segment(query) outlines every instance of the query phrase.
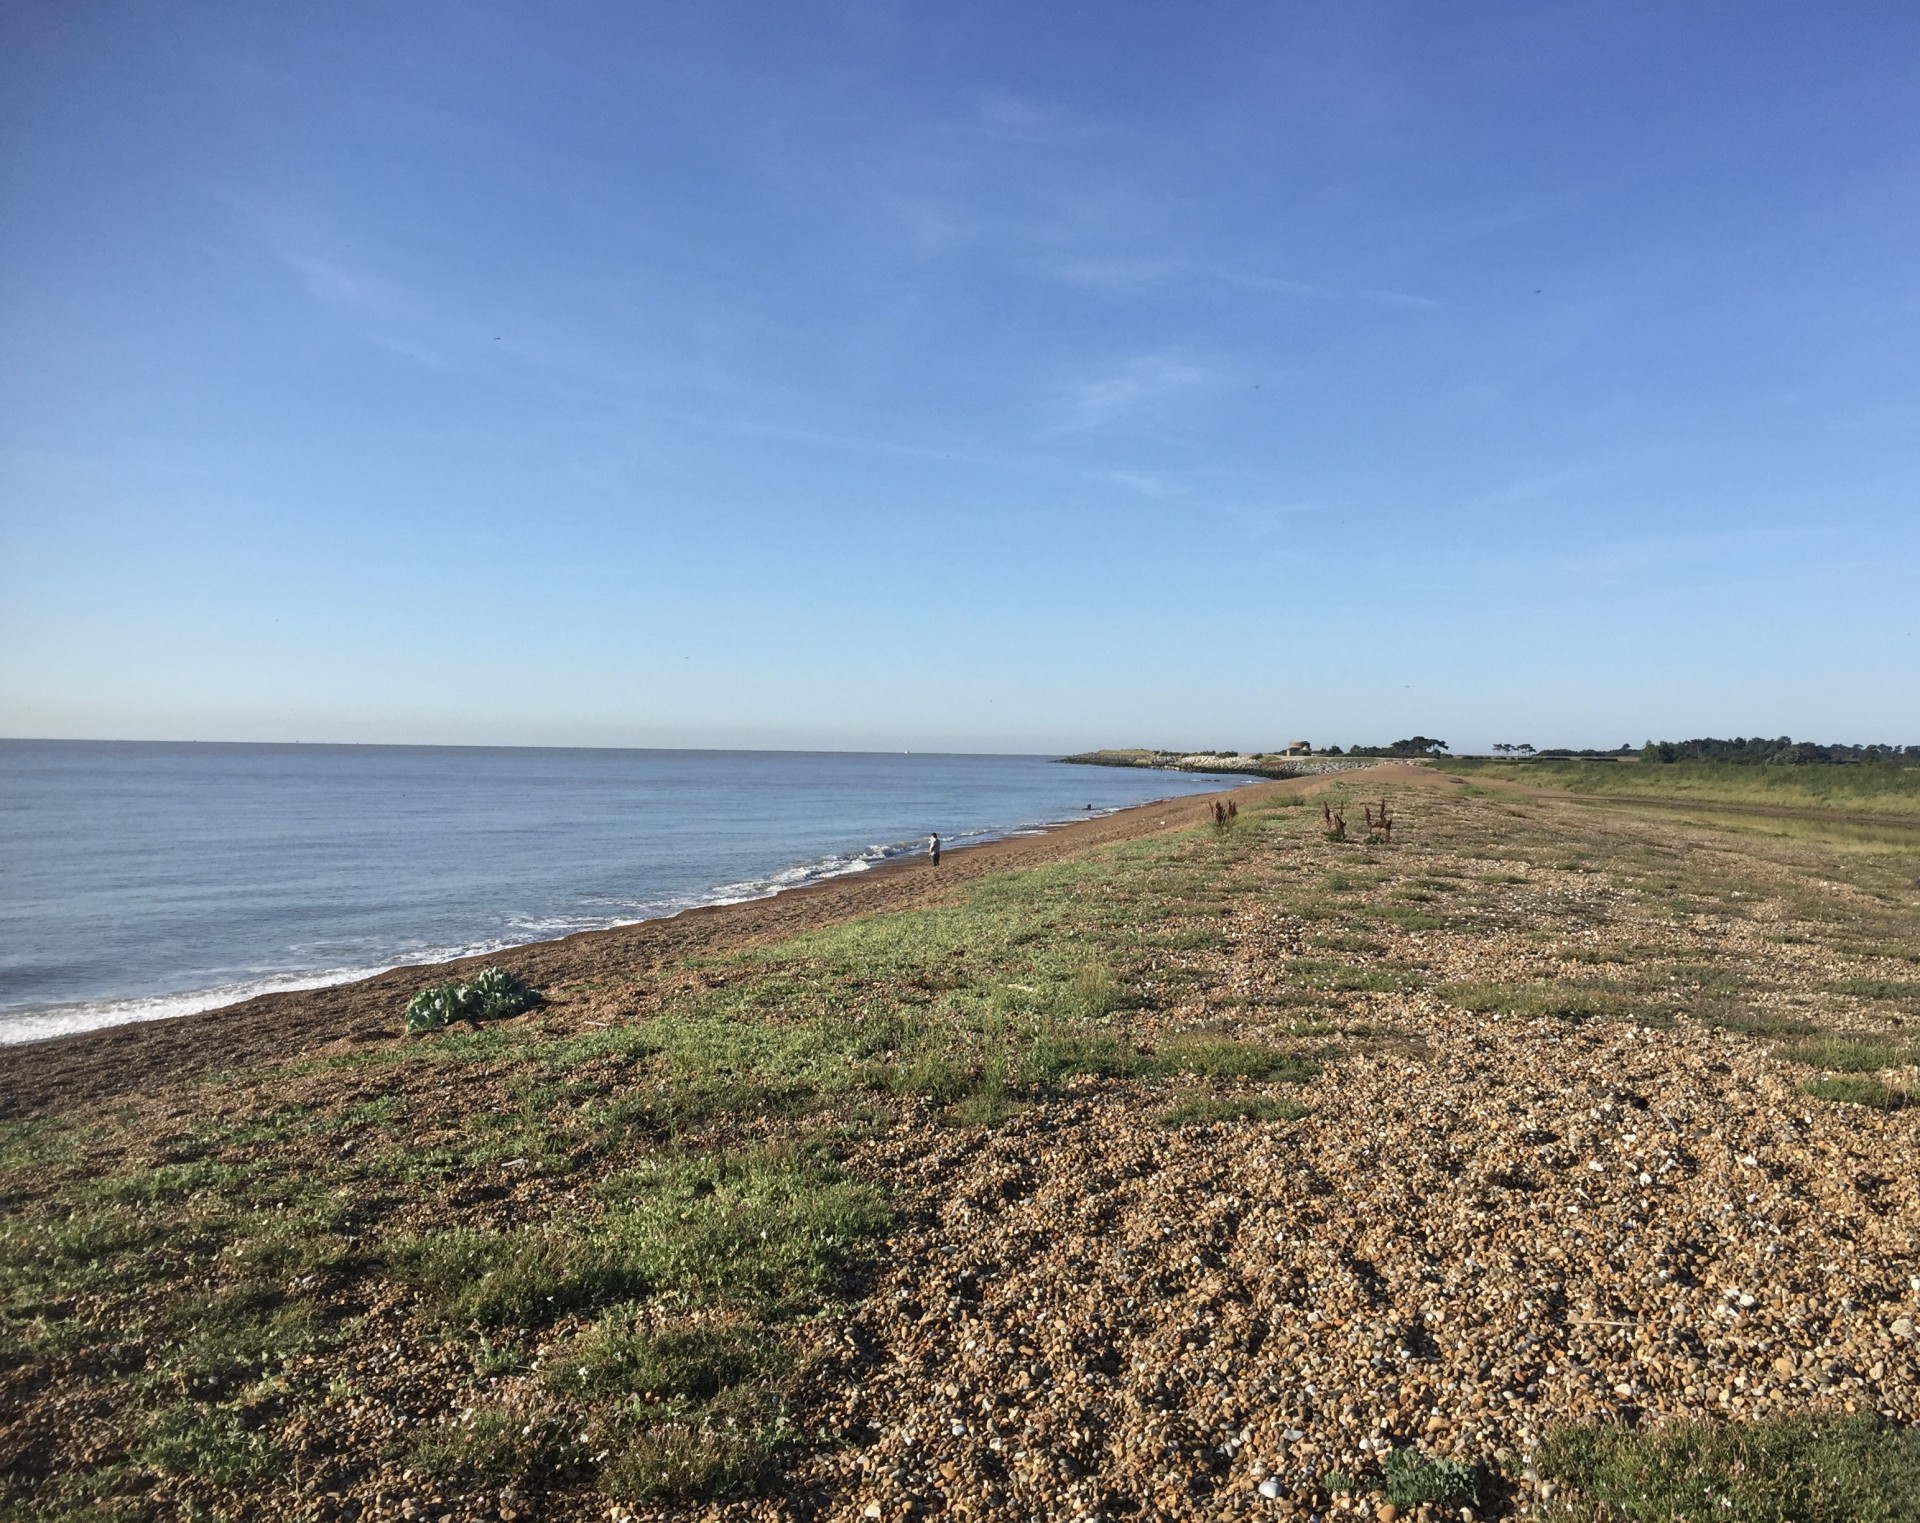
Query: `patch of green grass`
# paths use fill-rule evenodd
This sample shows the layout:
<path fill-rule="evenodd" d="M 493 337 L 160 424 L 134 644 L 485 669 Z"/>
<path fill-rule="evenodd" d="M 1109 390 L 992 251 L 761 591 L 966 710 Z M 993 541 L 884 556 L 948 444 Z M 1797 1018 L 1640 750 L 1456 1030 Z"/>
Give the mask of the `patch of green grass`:
<path fill-rule="evenodd" d="M 1225 950 L 1229 945 L 1228 939 L 1218 931 L 1208 928 L 1184 928 L 1141 939 L 1140 945 L 1151 949 L 1188 952 Z"/>
<path fill-rule="evenodd" d="M 1827 985 L 1830 992 L 1866 999 L 1900 1002 L 1920 1001 L 1920 981 L 1908 980 L 1860 978 L 1840 981 Z"/>
<path fill-rule="evenodd" d="M 1177 1038 L 1162 1045 L 1152 1060 L 1155 1070 L 1162 1073 L 1184 1073 L 1213 1078 L 1236 1078 L 1264 1082 L 1304 1082 L 1318 1075 L 1320 1064 L 1314 1058 L 1259 1043 L 1196 1036 Z"/>
<path fill-rule="evenodd" d="M 602 1215 L 585 1223 L 560 1219 L 504 1232 L 459 1229 L 398 1240 L 389 1246 L 388 1259 L 400 1274 L 420 1287 L 443 1320 L 487 1326 L 541 1326 L 568 1312 L 595 1310 L 666 1290 L 774 1307 L 802 1301 L 820 1292 L 847 1265 L 861 1241 L 885 1228 L 890 1218 L 877 1192 L 819 1156 L 663 1152 L 601 1185 Z"/>
<path fill-rule="evenodd" d="M 758 1489 L 774 1468 L 785 1442 L 777 1424 L 704 1419 L 675 1419 L 631 1427 L 628 1432 L 609 1435 L 614 1449 L 600 1471 L 599 1486 L 603 1493 L 630 1502 L 665 1501 L 689 1497 L 725 1498 L 748 1494 Z"/>
<path fill-rule="evenodd" d="M 1669 983 L 1683 985 L 1703 992 L 1716 993 L 1731 993 L 1745 990 L 1751 981 L 1738 970 L 1709 963 L 1674 963 L 1664 969 Z M 1655 974 L 1663 970 L 1656 968 L 1648 971 Z"/>
<path fill-rule="evenodd" d="M 72 1163 L 78 1156 L 78 1130 L 63 1118 L 35 1118 L 0 1121 L 0 1173 L 53 1164 Z"/>
<path fill-rule="evenodd" d="M 1184 1098 L 1159 1117 L 1160 1124 L 1171 1129 L 1235 1122 L 1282 1122 L 1300 1119 L 1310 1114 L 1310 1108 L 1296 1101 L 1283 1097 L 1194 1095 Z"/>
<path fill-rule="evenodd" d="M 196 1478 L 228 1486 L 272 1472 L 283 1462 L 277 1448 L 263 1435 L 247 1428 L 239 1412 L 233 1407 L 184 1402 L 165 1408 L 154 1418 L 133 1451 L 135 1459 L 164 1473 Z"/>
<path fill-rule="evenodd" d="M 1416 986 L 1422 981 L 1417 971 L 1402 964 L 1380 963 L 1362 966 L 1333 961 L 1299 959 L 1287 966 L 1288 974 L 1305 988 L 1328 992 L 1399 992 Z"/>
<path fill-rule="evenodd" d="M 578 1421 L 561 1410 L 522 1404 L 507 1406 L 481 1406 L 426 1430 L 412 1444 L 408 1457 L 413 1466 L 435 1476 L 480 1477 L 518 1481 L 582 1469 L 588 1464 L 589 1452 L 577 1435 Z"/>
<path fill-rule="evenodd" d="M 1050 1029 L 1037 1033 L 1018 1059 L 1017 1081 L 1025 1088 L 1046 1088 L 1078 1074 L 1113 1078 L 1134 1076 L 1149 1067 L 1149 1060 L 1134 1048 L 1109 1032 Z"/>
<path fill-rule="evenodd" d="M 1914 1097 L 1910 1091 L 1888 1085 L 1876 1079 L 1853 1076 L 1821 1076 L 1804 1081 L 1799 1088 L 1813 1098 L 1834 1102 L 1859 1105 L 1881 1110 L 1896 1110 L 1913 1103 Z"/>
<path fill-rule="evenodd" d="M 1550 1430 L 1534 1459 L 1539 1473 L 1615 1510 L 1607 1516 L 1642 1523 L 1721 1519 L 1743 1523 L 1916 1523 L 1920 1518 L 1920 1429 L 1891 1426 L 1871 1418 L 1806 1416 L 1718 1427 L 1679 1422 L 1649 1433 L 1608 1426 L 1566 1427 Z"/>
<path fill-rule="evenodd" d="M 607 1315 L 576 1343 L 548 1362 L 543 1375 L 556 1389 L 575 1396 L 631 1395 L 654 1401 L 704 1403 L 736 1385 L 784 1373 L 790 1362 L 783 1347 L 762 1327 L 719 1326 L 649 1329 L 636 1323 L 630 1311 Z"/>
<path fill-rule="evenodd" d="M 1851 1036 L 1829 1035 L 1783 1045 L 1775 1048 L 1775 1055 L 1781 1059 L 1835 1073 L 1870 1073 L 1914 1063 L 1918 1055 L 1912 1043 Z"/>
<path fill-rule="evenodd" d="M 8 1304 L 17 1309 L 48 1299 L 146 1284 L 153 1271 L 146 1254 L 166 1240 L 166 1228 L 143 1211 L 122 1205 L 95 1207 L 76 1206 L 60 1216 L 18 1218 L 8 1222 L 0 1237 L 0 1269 L 5 1271 Z"/>
<path fill-rule="evenodd" d="M 1089 961 L 1076 968 L 1068 981 L 1063 1002 L 1073 1014 L 1083 1019 L 1096 1020 L 1120 1008 L 1123 998 L 1120 985 L 1111 968 L 1103 962 Z"/>
<path fill-rule="evenodd" d="M 1819 1028 L 1804 1020 L 1751 1009 L 1727 1009 L 1695 1012 L 1699 1019 L 1712 1026 L 1759 1038 L 1794 1037 L 1812 1035 Z"/>
<path fill-rule="evenodd" d="M 170 1314 L 176 1332 L 157 1366 L 184 1384 L 189 1391 L 202 1392 L 230 1389 L 276 1364 L 283 1364 L 312 1348 L 315 1338 L 312 1306 L 289 1298 L 277 1284 L 250 1279 L 203 1296 L 196 1295 L 175 1305 Z"/>

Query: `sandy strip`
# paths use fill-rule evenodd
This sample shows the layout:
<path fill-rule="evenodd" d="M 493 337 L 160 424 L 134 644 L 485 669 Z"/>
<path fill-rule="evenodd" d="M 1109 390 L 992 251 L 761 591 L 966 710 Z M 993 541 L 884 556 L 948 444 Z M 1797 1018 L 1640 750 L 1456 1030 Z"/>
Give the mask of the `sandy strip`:
<path fill-rule="evenodd" d="M 1050 863 L 1098 847 L 1191 826 L 1206 819 L 1213 798 L 1228 797 L 1245 804 L 1277 795 L 1321 790 L 1330 780 L 1317 775 L 1139 805 L 1084 821 L 949 852 L 937 870 L 913 857 L 739 904 L 697 908 L 666 917 L 448 962 L 399 968 L 361 980 L 318 989 L 269 994 L 198 1014 L 110 1027 L 9 1047 L 0 1056 L 0 1117 L 23 1117 L 134 1092 L 164 1080 L 213 1071 L 339 1053 L 395 1036 L 406 1001 L 420 988 L 493 964 L 503 965 L 541 988 L 595 976 L 643 972 L 685 957 L 772 942 L 859 917 L 942 902 L 960 885 L 991 874 Z M 1452 788 L 1456 781 L 1414 764 L 1384 764 L 1363 774 L 1372 783 Z"/>

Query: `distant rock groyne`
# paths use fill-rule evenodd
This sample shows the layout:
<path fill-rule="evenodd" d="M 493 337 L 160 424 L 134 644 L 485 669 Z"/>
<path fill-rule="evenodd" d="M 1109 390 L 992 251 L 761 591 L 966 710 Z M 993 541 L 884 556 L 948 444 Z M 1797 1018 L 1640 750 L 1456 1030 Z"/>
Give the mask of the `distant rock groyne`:
<path fill-rule="evenodd" d="M 1109 749 L 1061 757 L 1061 762 L 1088 765 L 1143 768 L 1196 772 L 1246 774 L 1272 778 L 1287 778 L 1363 769 L 1378 765 L 1381 758 L 1290 756 L 1280 753 L 1186 753 L 1139 748 L 1133 749 Z"/>

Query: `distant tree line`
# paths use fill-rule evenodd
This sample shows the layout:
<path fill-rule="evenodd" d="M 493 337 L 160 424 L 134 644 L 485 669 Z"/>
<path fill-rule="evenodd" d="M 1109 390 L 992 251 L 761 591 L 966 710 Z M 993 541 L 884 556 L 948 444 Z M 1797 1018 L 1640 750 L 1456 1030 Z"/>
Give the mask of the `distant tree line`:
<path fill-rule="evenodd" d="M 1820 744 L 1796 741 L 1784 736 L 1776 739 L 1739 737 L 1731 740 L 1704 738 L 1681 741 L 1647 741 L 1640 749 L 1625 744 L 1613 750 L 1554 748 L 1537 749 L 1529 743 L 1496 743 L 1490 748 L 1494 754 L 1524 759 L 1618 761 L 1637 755 L 1643 762 L 1664 763 L 1703 761 L 1747 765 L 1875 764 L 1920 767 L 1920 746 Z M 1396 748 L 1412 742 L 1398 742 L 1395 750 L 1362 752 L 1356 747 L 1356 754 L 1408 754 Z"/>
<path fill-rule="evenodd" d="M 1750 765 L 1831 765 L 1886 764 L 1920 767 L 1920 745 L 1854 745 L 1796 742 L 1786 735 L 1775 739 L 1738 737 L 1730 740 L 1708 738 L 1674 741 L 1647 742 L 1639 752 L 1643 761 L 1660 763 L 1711 761 Z"/>
<path fill-rule="evenodd" d="M 1328 747 L 1321 754 L 1329 756 L 1341 755 L 1381 757 L 1432 757 L 1447 751 L 1449 747 L 1444 741 L 1416 735 L 1410 738 L 1396 741 L 1387 746 L 1368 746 L 1356 745 L 1343 752 L 1339 746 Z"/>

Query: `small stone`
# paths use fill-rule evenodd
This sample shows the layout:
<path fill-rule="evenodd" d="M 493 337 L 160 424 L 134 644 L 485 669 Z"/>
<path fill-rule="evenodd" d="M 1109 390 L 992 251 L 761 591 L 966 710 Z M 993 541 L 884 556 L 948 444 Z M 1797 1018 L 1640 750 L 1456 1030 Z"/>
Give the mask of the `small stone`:
<path fill-rule="evenodd" d="M 1912 1317 L 1902 1316 L 1893 1322 L 1890 1329 L 1894 1336 L 1904 1338 L 1912 1335 L 1914 1328 Z"/>
<path fill-rule="evenodd" d="M 1259 1494 L 1264 1498 L 1271 1500 L 1278 1499 L 1281 1494 L 1282 1487 L 1278 1477 L 1270 1476 L 1260 1482 L 1257 1489 Z"/>
<path fill-rule="evenodd" d="M 867 1503 L 862 1512 L 863 1518 L 872 1519 L 881 1519 L 883 1511 L 881 1504 L 877 1499 Z"/>
<path fill-rule="evenodd" d="M 1390 1502 L 1384 1502 L 1379 1505 L 1375 1515 L 1380 1523 L 1395 1523 L 1400 1516 L 1398 1507 Z"/>

